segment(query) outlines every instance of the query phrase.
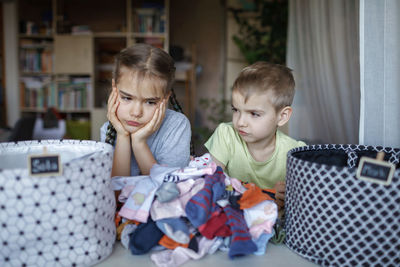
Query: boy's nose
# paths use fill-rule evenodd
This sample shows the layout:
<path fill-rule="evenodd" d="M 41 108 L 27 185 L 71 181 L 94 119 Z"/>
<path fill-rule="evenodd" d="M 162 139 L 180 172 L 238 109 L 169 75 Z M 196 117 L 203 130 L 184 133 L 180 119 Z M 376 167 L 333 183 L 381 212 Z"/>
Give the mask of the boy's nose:
<path fill-rule="evenodd" d="M 246 125 L 246 121 L 243 115 L 239 115 L 237 122 L 238 126 L 243 127 L 247 126 Z"/>

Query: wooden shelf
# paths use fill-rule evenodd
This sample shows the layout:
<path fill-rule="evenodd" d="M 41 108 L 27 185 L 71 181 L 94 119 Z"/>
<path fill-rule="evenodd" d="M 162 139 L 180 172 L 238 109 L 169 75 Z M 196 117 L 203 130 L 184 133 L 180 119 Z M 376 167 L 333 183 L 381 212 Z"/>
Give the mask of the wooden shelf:
<path fill-rule="evenodd" d="M 43 0 L 39 1 L 19 0 L 18 21 L 22 22 L 21 29 L 26 29 L 19 35 L 20 93 L 21 112 L 42 113 L 47 110 L 41 106 L 54 106 L 59 113 L 72 114 L 77 117 L 89 114 L 89 118 L 96 117 L 96 110 L 106 105 L 108 94 L 107 90 L 111 85 L 111 76 L 114 57 L 121 49 L 138 42 L 152 42 L 168 51 L 169 45 L 168 15 L 169 11 L 169 0 L 117 0 L 113 1 L 105 0 Z M 137 9 L 141 9 L 145 3 L 164 7 L 156 11 L 162 11 L 162 23 L 153 29 L 165 29 L 165 32 L 134 32 L 134 24 L 133 20 Z M 73 83 L 73 80 L 84 76 L 90 80 L 85 90 L 62 84 L 64 76 Z M 81 32 L 72 33 L 72 26 L 80 26 Z M 43 67 L 47 59 L 52 62 Z M 43 86 L 36 89 L 38 83 Z M 62 107 L 79 107 L 77 108 L 64 108 Z M 26 106 L 37 106 L 36 108 Z"/>

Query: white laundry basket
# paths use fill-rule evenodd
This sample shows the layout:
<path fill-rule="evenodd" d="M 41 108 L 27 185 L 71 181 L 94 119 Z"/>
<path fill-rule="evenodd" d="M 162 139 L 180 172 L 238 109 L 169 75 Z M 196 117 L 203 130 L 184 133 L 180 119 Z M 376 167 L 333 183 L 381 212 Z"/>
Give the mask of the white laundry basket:
<path fill-rule="evenodd" d="M 110 180 L 113 152 L 112 145 L 93 141 L 63 140 L 46 140 L 44 141 L 29 141 L 14 143 L 0 143 L 0 266 L 90 266 L 108 257 L 112 251 L 116 233 L 114 220 L 115 208 L 115 199 Z M 44 153 L 59 154 L 62 167 L 62 174 L 54 176 L 30 176 L 27 167 L 28 155 Z"/>

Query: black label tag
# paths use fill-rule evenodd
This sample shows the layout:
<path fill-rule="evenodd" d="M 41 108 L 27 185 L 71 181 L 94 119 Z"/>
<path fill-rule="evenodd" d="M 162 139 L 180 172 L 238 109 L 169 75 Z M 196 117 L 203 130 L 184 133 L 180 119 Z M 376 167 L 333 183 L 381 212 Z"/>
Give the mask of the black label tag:
<path fill-rule="evenodd" d="M 387 185 L 391 183 L 395 169 L 394 165 L 388 162 L 374 159 L 366 157 L 362 157 L 359 164 L 357 171 L 357 178 L 380 184 Z"/>
<path fill-rule="evenodd" d="M 40 176 L 61 175 L 62 173 L 62 166 L 60 163 L 60 159 L 59 155 L 52 155 L 46 154 L 44 155 L 30 155 L 28 160 L 29 174 L 32 176 Z"/>

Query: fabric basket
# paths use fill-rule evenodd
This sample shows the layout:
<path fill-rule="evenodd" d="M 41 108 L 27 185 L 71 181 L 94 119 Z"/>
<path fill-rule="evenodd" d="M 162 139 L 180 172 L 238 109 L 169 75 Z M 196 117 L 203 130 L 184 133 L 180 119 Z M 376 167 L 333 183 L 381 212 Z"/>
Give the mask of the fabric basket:
<path fill-rule="evenodd" d="M 323 266 L 400 266 L 400 188 L 399 149 L 357 145 L 331 145 L 313 145 L 293 149 L 288 152 L 286 186 L 285 216 L 286 244 L 290 249 L 309 260 Z M 361 156 L 365 156 L 375 158 L 378 151 L 385 151 L 385 156 L 384 160 L 393 163 L 396 167 L 392 181 L 390 185 L 383 185 L 358 179 L 356 173 Z"/>
<path fill-rule="evenodd" d="M 114 220 L 115 210 L 115 199 L 110 177 L 111 173 L 113 150 L 111 145 L 93 141 L 63 140 L 48 140 L 44 141 L 29 141 L 14 143 L 0 143 L 0 266 L 90 266 L 108 257 L 112 251 L 116 233 Z M 28 170 L 28 155 L 35 154 L 42 154 L 44 151 L 49 154 L 59 154 L 62 167 L 62 174 L 50 176 L 30 176 Z"/>

